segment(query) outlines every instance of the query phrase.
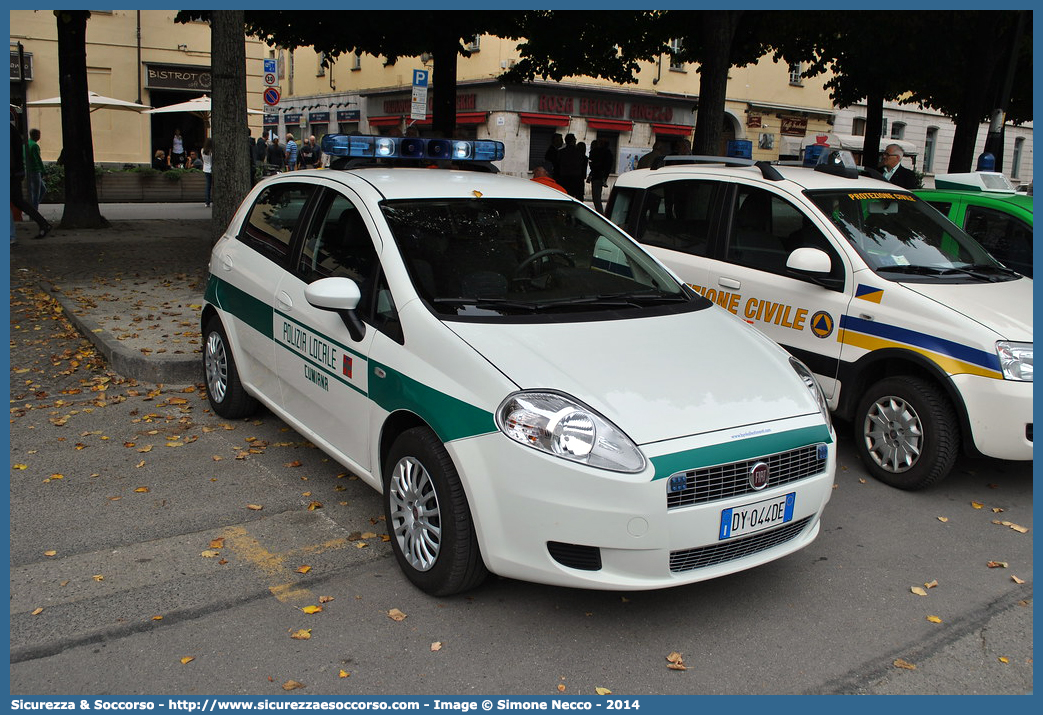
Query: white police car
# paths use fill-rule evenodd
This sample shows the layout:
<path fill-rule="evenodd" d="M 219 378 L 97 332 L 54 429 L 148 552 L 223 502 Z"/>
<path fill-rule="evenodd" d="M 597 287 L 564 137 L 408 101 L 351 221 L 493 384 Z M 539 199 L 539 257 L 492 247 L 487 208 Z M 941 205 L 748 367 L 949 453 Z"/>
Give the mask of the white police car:
<path fill-rule="evenodd" d="M 1032 281 L 1001 265 L 967 234 L 910 193 L 888 183 L 860 176 L 848 154 L 827 151 L 816 168 L 793 167 L 719 157 L 670 157 L 657 168 L 627 172 L 617 179 L 609 205 L 610 216 L 701 294 L 763 331 L 813 369 L 835 413 L 851 420 L 857 449 L 870 472 L 883 482 L 905 489 L 921 489 L 945 477 L 960 451 L 1010 460 L 1032 460 Z"/>
<path fill-rule="evenodd" d="M 489 572 L 544 583 L 603 589 L 648 589 L 689 583 L 760 565 L 804 547 L 816 537 L 835 473 L 835 440 L 824 399 L 809 370 L 765 337 L 696 294 L 605 219 L 562 193 L 527 180 L 478 171 L 377 167 L 295 172 L 262 181 L 248 196 L 213 250 L 202 320 L 206 379 L 211 406 L 222 417 L 245 417 L 261 403 L 382 493 L 395 557 L 410 580 L 430 594 L 449 594 L 473 587 Z M 500 160 L 502 143 L 337 136 L 325 137 L 322 149 L 336 157 L 408 157 L 423 166 L 462 159 Z"/>

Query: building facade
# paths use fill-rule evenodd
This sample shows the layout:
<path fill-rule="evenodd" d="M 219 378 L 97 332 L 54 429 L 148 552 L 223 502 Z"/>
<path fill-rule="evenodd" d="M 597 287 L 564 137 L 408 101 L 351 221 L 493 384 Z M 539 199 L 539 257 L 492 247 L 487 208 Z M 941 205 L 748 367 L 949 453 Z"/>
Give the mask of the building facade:
<path fill-rule="evenodd" d="M 211 93 L 210 28 L 206 22 L 174 23 L 175 10 L 94 10 L 87 23 L 87 68 L 89 89 L 103 96 L 158 107 L 169 106 Z M 205 138 L 205 119 L 189 113 L 149 114 L 100 108 L 90 113 L 95 160 L 101 165 L 148 164 L 157 149 L 169 152 L 175 128 L 181 130 L 186 150 L 199 150 Z M 52 10 L 11 10 L 10 15 L 11 73 L 11 104 L 59 97 L 56 18 Z M 42 130 L 41 150 L 44 161 L 56 161 L 62 147 L 61 112 L 57 107 L 27 107 L 24 125 Z M 259 110 L 262 105 L 262 61 L 267 49 L 260 41 L 246 38 L 248 107 Z M 254 136 L 260 133 L 261 115 L 250 115 Z M 22 48 L 24 82 L 18 75 L 18 45 Z"/>

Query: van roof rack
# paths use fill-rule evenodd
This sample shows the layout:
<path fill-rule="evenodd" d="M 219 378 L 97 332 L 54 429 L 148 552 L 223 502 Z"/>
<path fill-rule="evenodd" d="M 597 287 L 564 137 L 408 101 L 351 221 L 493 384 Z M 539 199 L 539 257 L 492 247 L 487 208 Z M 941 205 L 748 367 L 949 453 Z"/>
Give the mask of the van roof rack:
<path fill-rule="evenodd" d="M 722 164 L 726 166 L 752 166 L 758 168 L 765 179 L 772 181 L 781 181 L 785 178 L 768 162 L 736 157 L 728 157 L 697 155 L 673 155 L 657 157 L 650 166 L 653 171 L 668 165 L 691 164 Z"/>

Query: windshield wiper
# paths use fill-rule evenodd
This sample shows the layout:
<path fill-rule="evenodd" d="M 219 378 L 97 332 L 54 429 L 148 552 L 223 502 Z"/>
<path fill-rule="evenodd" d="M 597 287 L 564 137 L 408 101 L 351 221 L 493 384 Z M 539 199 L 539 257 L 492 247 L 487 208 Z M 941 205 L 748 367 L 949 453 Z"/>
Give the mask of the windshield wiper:
<path fill-rule="evenodd" d="M 930 266 L 907 264 L 909 265 L 896 265 L 882 266 L 875 269 L 878 272 L 888 272 L 927 275 L 943 275 L 947 269 L 941 269 L 936 267 Z"/>
<path fill-rule="evenodd" d="M 524 310 L 532 312 L 539 310 L 542 306 L 538 304 L 493 297 L 481 298 L 453 297 L 437 297 L 431 299 L 431 302 L 441 305 L 448 305 L 462 307 L 474 307 L 480 309 L 495 309 L 510 308 Z"/>
<path fill-rule="evenodd" d="M 608 307 L 641 307 L 656 303 L 675 302 L 684 302 L 689 299 L 684 293 L 670 294 L 663 293 L 655 289 L 583 296 L 553 301 L 541 305 L 548 306 L 594 305 Z"/>
<path fill-rule="evenodd" d="M 956 266 L 943 270 L 944 274 L 960 273 L 989 280 L 994 280 L 998 279 L 997 273 L 1003 276 L 1020 276 L 1019 273 L 1007 267 L 999 265 L 981 264 L 969 264 L 964 266 Z"/>

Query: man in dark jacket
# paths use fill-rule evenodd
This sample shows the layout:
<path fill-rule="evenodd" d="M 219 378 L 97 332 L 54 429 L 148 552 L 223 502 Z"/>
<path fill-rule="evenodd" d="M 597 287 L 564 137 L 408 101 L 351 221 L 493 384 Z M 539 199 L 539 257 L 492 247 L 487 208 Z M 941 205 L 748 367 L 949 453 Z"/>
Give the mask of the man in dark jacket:
<path fill-rule="evenodd" d="M 916 173 L 900 164 L 904 155 L 904 151 L 898 144 L 890 144 L 884 149 L 883 162 L 879 169 L 887 181 L 908 190 L 919 188 L 919 182 Z"/>

